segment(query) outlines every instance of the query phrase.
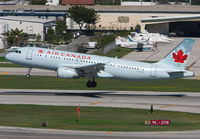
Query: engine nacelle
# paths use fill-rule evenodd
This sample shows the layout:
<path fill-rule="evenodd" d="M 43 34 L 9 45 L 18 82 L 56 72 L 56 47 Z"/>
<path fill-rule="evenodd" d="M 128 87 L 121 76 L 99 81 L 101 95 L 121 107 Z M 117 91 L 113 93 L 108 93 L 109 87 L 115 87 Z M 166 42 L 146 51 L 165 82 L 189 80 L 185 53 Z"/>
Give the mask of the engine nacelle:
<path fill-rule="evenodd" d="M 61 68 L 58 68 L 57 72 L 57 76 L 61 78 L 79 78 L 79 76 L 75 69 L 72 69 L 64 67 L 59 67 Z"/>

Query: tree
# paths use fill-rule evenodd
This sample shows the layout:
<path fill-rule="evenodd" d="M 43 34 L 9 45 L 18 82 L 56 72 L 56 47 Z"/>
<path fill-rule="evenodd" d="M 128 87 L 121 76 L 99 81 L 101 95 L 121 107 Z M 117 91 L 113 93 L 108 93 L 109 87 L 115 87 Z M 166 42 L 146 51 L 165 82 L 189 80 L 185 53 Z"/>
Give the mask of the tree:
<path fill-rule="evenodd" d="M 85 20 L 85 24 L 86 22 L 89 26 L 89 28 L 91 24 L 94 25 L 99 21 L 99 16 L 95 11 L 94 9 L 90 8 L 88 8 L 87 11 L 84 12 L 88 12 L 85 14 L 89 14 L 86 16 L 91 18 L 87 18 L 83 19 Z"/>
<path fill-rule="evenodd" d="M 56 20 L 56 33 L 58 41 L 63 40 L 64 41 L 65 40 L 64 37 L 65 34 L 67 29 L 66 22 L 64 20 L 58 19 L 60 20 Z"/>
<path fill-rule="evenodd" d="M 66 32 L 67 27 L 66 24 L 67 23 L 63 20 L 58 19 L 60 20 L 56 20 L 56 34 L 58 35 L 62 35 L 65 30 Z"/>
<path fill-rule="evenodd" d="M 47 31 L 46 40 L 47 42 L 52 44 L 52 42 L 53 44 L 56 39 L 56 36 L 55 31 L 51 28 L 50 27 Z"/>
<path fill-rule="evenodd" d="M 39 34 L 37 35 L 36 36 L 36 40 L 37 42 L 41 41 L 41 35 Z"/>
<path fill-rule="evenodd" d="M 27 42 L 28 38 L 28 34 L 24 33 L 23 30 L 19 30 L 17 27 L 15 30 L 11 29 L 11 30 L 3 34 L 4 35 L 6 36 L 6 40 L 9 46 L 15 45 L 20 46 L 24 43 Z"/>
<path fill-rule="evenodd" d="M 73 7 L 69 8 L 68 13 L 69 13 L 69 17 L 79 25 L 80 29 L 82 29 L 84 24 L 85 24 L 85 23 L 90 25 L 91 24 L 96 24 L 98 22 L 99 18 L 99 16 L 94 9 L 85 7 L 83 6 L 71 6 Z"/>
<path fill-rule="evenodd" d="M 142 31 L 141 30 L 141 27 L 138 23 L 135 27 L 135 31 L 138 32 Z"/>

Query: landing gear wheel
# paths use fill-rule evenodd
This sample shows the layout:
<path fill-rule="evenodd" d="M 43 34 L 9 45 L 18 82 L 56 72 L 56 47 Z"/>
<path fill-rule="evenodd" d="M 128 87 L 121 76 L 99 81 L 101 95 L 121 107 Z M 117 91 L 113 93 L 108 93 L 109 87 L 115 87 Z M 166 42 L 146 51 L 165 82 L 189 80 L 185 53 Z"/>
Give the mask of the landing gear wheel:
<path fill-rule="evenodd" d="M 89 88 L 92 87 L 96 87 L 97 85 L 96 81 L 92 80 L 94 81 L 90 81 L 90 79 L 87 83 L 87 87 Z"/>
<path fill-rule="evenodd" d="M 92 87 L 92 82 L 89 80 L 87 83 L 87 87 L 89 88 Z"/>
<path fill-rule="evenodd" d="M 96 81 L 92 81 L 92 87 L 96 87 L 97 85 Z"/>
<path fill-rule="evenodd" d="M 26 78 L 30 78 L 30 74 L 26 74 Z"/>
<path fill-rule="evenodd" d="M 31 74 L 32 67 L 31 67 L 28 69 L 28 73 L 26 74 L 26 78 L 30 78 L 31 77 L 30 72 Z"/>

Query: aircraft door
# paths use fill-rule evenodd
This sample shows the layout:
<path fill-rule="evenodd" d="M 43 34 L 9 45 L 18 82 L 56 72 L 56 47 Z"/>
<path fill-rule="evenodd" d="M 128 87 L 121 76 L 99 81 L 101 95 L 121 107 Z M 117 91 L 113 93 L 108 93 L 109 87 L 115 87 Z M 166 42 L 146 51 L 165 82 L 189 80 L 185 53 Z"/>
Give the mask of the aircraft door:
<path fill-rule="evenodd" d="M 152 66 L 151 67 L 150 77 L 151 77 L 155 78 L 156 76 L 157 67 L 154 65 Z"/>
<path fill-rule="evenodd" d="M 28 49 L 26 59 L 28 60 L 32 60 L 33 48 L 34 47 L 28 47 Z"/>

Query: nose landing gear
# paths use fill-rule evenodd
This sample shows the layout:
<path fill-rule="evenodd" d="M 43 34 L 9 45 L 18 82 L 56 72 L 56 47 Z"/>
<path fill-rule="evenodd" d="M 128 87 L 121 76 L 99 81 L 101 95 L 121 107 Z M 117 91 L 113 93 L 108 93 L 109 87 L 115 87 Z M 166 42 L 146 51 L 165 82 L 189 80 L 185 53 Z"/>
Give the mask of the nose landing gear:
<path fill-rule="evenodd" d="M 26 74 L 26 78 L 30 78 L 31 77 L 30 73 L 31 73 L 32 68 L 29 68 L 28 70 L 28 74 Z"/>

